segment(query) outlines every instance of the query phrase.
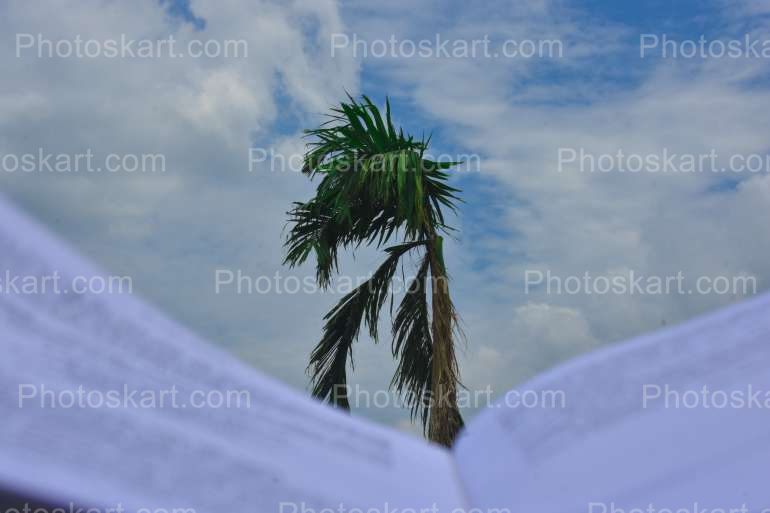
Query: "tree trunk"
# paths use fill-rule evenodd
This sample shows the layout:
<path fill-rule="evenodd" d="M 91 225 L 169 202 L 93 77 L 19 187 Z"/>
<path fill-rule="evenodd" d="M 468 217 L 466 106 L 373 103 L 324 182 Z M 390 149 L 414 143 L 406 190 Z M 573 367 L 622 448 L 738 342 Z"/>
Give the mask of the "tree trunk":
<path fill-rule="evenodd" d="M 450 447 L 464 424 L 457 405 L 458 367 L 454 349 L 453 334 L 453 326 L 455 314 L 449 293 L 448 279 L 444 264 L 441 237 L 435 237 L 428 250 L 432 280 L 432 342 L 433 346 L 432 365 L 432 386 L 430 416 L 428 423 L 428 438 L 435 443 Z"/>

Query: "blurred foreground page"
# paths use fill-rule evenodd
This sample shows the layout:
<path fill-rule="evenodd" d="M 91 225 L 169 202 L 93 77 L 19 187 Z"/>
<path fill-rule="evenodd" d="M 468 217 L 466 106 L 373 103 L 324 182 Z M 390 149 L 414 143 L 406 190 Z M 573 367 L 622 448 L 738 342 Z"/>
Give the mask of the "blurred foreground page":
<path fill-rule="evenodd" d="M 0 311 L 0 488 L 60 505 L 75 504 L 107 510 L 184 510 L 190 513 L 313 513 L 328 508 L 344 512 L 350 509 L 427 508 L 445 512 L 463 506 L 451 458 L 447 452 L 401 434 L 354 419 L 261 376 L 218 349 L 211 347 L 124 291 L 97 294 L 81 292 L 85 283 L 97 284 L 106 277 L 0 198 L 0 271 L 4 272 Z"/>
<path fill-rule="evenodd" d="M 478 508 L 505 507 L 515 512 L 563 513 L 661 513 L 770 512 L 770 296 L 763 295 L 693 321 L 582 357 L 540 377 L 502 398 L 499 404 L 479 416 L 457 444 L 456 457 L 471 503 Z"/>

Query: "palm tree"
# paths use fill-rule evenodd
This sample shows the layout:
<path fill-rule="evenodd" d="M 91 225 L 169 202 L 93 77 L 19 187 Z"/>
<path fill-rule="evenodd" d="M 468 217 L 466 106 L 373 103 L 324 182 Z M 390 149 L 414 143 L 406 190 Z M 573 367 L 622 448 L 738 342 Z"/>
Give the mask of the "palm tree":
<path fill-rule="evenodd" d="M 385 248 L 386 258 L 370 279 L 345 296 L 324 318 L 323 336 L 311 355 L 308 370 L 312 378 L 314 396 L 345 409 L 350 407 L 347 397 L 347 364 L 362 324 L 366 324 L 371 338 L 377 342 L 379 315 L 389 294 L 392 323 L 392 352 L 398 363 L 391 385 L 407 401 L 413 420 L 419 416 L 429 440 L 450 447 L 464 423 L 457 407 L 458 369 L 453 339 L 457 332 L 457 317 L 449 293 L 448 278 L 443 255 L 443 236 L 454 230 L 445 223 L 442 207 L 456 212 L 457 190 L 447 184 L 448 174 L 444 171 L 459 163 L 431 161 L 425 154 L 431 138 L 418 140 L 394 127 L 387 97 L 385 115 L 364 95 L 359 103 L 348 94 L 349 100 L 332 109 L 327 122 L 304 133 L 312 139 L 304 157 L 303 173 L 311 179 L 320 175 L 315 197 L 304 203 L 296 202 L 288 213 L 291 229 L 286 241 L 287 255 L 284 263 L 294 266 L 302 264 L 311 254 L 315 255 L 317 280 L 321 287 L 328 288 L 333 273 L 338 270 L 338 250 L 372 245 L 381 248 L 400 238 L 400 242 Z M 394 315 L 391 281 L 403 257 L 419 252 L 417 269 Z"/>

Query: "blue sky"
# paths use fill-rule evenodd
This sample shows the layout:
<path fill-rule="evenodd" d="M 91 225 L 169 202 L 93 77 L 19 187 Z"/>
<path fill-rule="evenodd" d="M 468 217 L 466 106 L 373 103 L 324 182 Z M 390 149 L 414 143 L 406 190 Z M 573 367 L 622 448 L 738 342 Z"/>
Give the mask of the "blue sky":
<path fill-rule="evenodd" d="M 335 303 L 335 294 L 246 294 L 213 292 L 216 269 L 240 270 L 251 276 L 313 276 L 312 265 L 291 271 L 282 267 L 282 231 L 290 204 L 312 195 L 312 184 L 296 172 L 271 170 L 265 162 L 249 170 L 249 147 L 291 156 L 303 152 L 302 128 L 314 126 L 346 90 L 382 101 L 390 94 L 396 120 L 412 133 L 431 132 L 436 153 L 479 156 L 480 169 L 456 176 L 466 199 L 456 223 L 461 235 L 447 247 L 452 287 L 469 340 L 460 357 L 464 382 L 470 389 L 493 388 L 495 395 L 574 355 L 682 320 L 740 299 L 743 294 L 548 294 L 541 286 L 525 292 L 526 271 L 550 272 L 558 276 L 672 275 L 682 271 L 691 282 L 699 277 L 752 277 L 761 292 L 770 284 L 770 234 L 763 220 L 770 204 L 770 180 L 766 173 L 582 173 L 578 170 L 557 171 L 558 148 L 581 148 L 592 154 L 701 154 L 716 150 L 722 162 L 733 155 L 766 156 L 770 101 L 767 58 L 638 58 L 641 33 L 686 40 L 768 39 L 770 4 L 763 0 L 630 2 L 563 0 L 406 2 L 216 0 L 109 2 L 85 0 L 45 9 L 15 0 L 0 6 L 2 34 L 38 33 L 50 39 L 162 38 L 172 34 L 178 41 L 242 39 L 248 42 L 247 58 L 60 59 L 16 58 L 13 38 L 7 38 L 0 55 L 6 73 L 0 89 L 0 153 L 21 154 L 42 148 L 55 153 L 163 152 L 169 165 L 163 174 L 0 174 L 3 191 L 113 273 L 132 276 L 143 297 L 262 371 L 304 390 L 306 357 L 320 335 L 323 314 Z M 565 45 L 561 58 L 364 58 L 347 49 L 331 56 L 331 39 L 337 33 L 366 40 L 477 39 L 489 35 L 492 41 L 557 39 Z M 363 337 L 356 347 L 355 382 L 372 391 L 386 387 L 393 370 L 387 341 L 375 347 Z M 378 252 L 365 250 L 343 260 L 343 275 L 365 277 L 381 259 Z M 409 430 L 405 412 L 396 409 L 365 409 L 357 413 Z"/>
<path fill-rule="evenodd" d="M 201 31 L 205 30 L 206 24 L 205 20 L 197 16 L 193 11 L 189 0 L 159 0 L 161 6 L 165 7 L 166 11 L 170 16 L 175 17 L 185 22 L 189 23 L 196 29 Z"/>

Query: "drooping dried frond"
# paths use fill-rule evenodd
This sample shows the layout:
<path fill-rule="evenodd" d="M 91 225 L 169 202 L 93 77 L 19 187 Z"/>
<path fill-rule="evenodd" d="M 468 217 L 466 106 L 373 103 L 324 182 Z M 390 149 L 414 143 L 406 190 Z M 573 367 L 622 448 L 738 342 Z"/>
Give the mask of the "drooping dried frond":
<path fill-rule="evenodd" d="M 344 395 L 344 386 L 347 382 L 346 375 L 347 357 L 352 354 L 352 344 L 358 337 L 362 323 L 366 323 L 370 336 L 376 340 L 379 314 L 388 295 L 392 279 L 401 256 L 418 246 L 423 245 L 423 240 L 398 245 L 386 249 L 388 257 L 371 278 L 351 292 L 345 295 L 334 308 L 326 315 L 322 338 L 312 353 L 308 368 L 314 382 L 313 395 L 323 400 L 327 400 L 343 408 L 350 408 L 347 399 Z"/>
<path fill-rule="evenodd" d="M 399 306 L 393 322 L 393 342 L 392 349 L 394 357 L 399 359 L 398 366 L 390 385 L 406 399 L 406 405 L 410 407 L 412 418 L 420 417 L 424 430 L 427 425 L 431 392 L 432 366 L 432 342 L 430 330 L 430 317 L 428 309 L 427 282 L 429 260 L 426 253 L 416 275 L 410 284 Z"/>

